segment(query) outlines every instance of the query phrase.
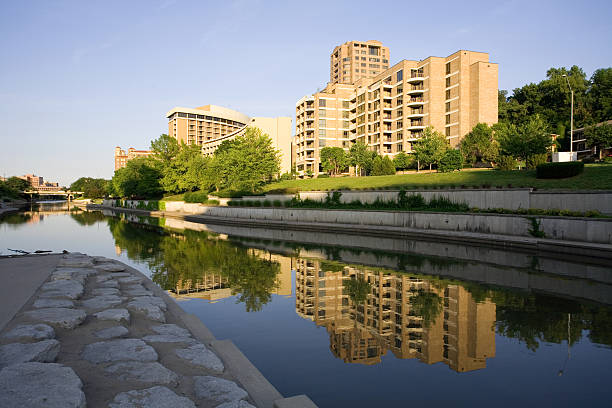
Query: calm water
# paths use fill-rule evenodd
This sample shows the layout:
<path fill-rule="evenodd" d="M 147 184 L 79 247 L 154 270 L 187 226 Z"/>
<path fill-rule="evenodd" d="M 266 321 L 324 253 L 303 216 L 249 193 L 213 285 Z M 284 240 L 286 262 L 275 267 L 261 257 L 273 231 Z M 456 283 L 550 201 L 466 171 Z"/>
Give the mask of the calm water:
<path fill-rule="evenodd" d="M 141 270 L 174 296 L 186 311 L 198 315 L 219 339 L 231 339 L 284 396 L 306 393 L 321 407 L 405 406 L 415 404 L 468 406 L 473 405 L 518 406 L 610 406 L 612 370 L 612 271 L 611 266 L 452 244 L 346 236 L 339 235 L 203 225 L 169 219 L 115 216 L 98 212 L 70 213 L 50 204 L 32 211 L 0 219 L 0 255 L 9 253 L 7 248 L 27 250 L 47 249 L 76 251 L 116 258 Z"/>

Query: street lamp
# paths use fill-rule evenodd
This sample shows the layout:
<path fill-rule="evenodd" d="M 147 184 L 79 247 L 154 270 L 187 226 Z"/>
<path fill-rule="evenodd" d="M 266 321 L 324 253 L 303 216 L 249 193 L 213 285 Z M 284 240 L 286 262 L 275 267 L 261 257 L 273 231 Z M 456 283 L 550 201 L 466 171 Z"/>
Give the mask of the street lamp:
<path fill-rule="evenodd" d="M 565 74 L 562 75 L 566 80 L 571 93 L 571 104 L 570 125 L 570 161 L 573 161 L 573 113 L 574 97 L 574 93 L 569 82 L 568 76 Z"/>

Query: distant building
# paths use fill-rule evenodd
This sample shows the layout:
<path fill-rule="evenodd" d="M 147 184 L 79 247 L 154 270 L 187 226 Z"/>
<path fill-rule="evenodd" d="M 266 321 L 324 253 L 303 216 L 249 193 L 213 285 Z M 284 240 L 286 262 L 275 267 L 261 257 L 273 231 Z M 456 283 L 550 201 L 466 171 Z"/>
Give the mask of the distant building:
<path fill-rule="evenodd" d="M 214 105 L 207 105 L 196 108 L 175 107 L 166 114 L 168 121 L 168 134 L 176 139 L 180 143 L 201 145 L 203 155 L 212 155 L 223 141 L 230 140 L 243 133 L 250 126 L 258 128 L 270 137 L 273 147 L 281 151 L 281 172 L 289 172 L 291 168 L 291 138 L 291 117 L 281 117 L 270 118 L 262 117 L 250 117 L 232 109 Z"/>
<path fill-rule="evenodd" d="M 115 171 L 121 168 L 126 167 L 128 161 L 140 157 L 147 157 L 153 154 L 153 152 L 149 150 L 136 150 L 135 148 L 131 147 L 126 151 L 117 146 L 115 149 L 114 157 L 115 163 Z"/>
<path fill-rule="evenodd" d="M 326 146 L 340 147 L 348 151 L 352 144 L 360 141 L 379 154 L 392 157 L 399 152 L 413 153 L 413 143 L 421 137 L 424 129 L 429 126 L 445 135 L 450 145 L 456 147 L 464 136 L 478 123 L 495 124 L 498 116 L 498 65 L 489 61 L 489 53 L 460 50 L 446 57 L 431 57 L 421 60 L 403 60 L 389 67 L 390 50 L 377 41 L 351 41 L 336 47 L 331 54 L 330 81 L 323 91 L 302 97 L 296 104 L 296 129 L 294 143 L 295 164 L 300 175 L 311 171 L 315 175 L 322 171 L 319 158 L 321 149 Z"/>
<path fill-rule="evenodd" d="M 29 182 L 33 189 L 38 191 L 53 192 L 62 190 L 58 182 L 44 182 L 44 178 L 41 176 L 37 176 L 33 174 L 27 174 L 19 177 L 19 178 L 28 182 Z"/>
<path fill-rule="evenodd" d="M 586 138 L 584 134 L 586 128 L 573 129 L 573 151 L 577 153 L 578 160 L 579 159 L 592 156 L 596 156 L 601 159 L 604 155 L 612 153 L 612 146 L 608 146 L 601 151 L 597 151 L 597 147 L 589 147 L 586 142 Z M 595 126 L 600 126 L 605 124 L 612 125 L 612 119 L 607 121 L 601 122 L 594 125 Z"/>

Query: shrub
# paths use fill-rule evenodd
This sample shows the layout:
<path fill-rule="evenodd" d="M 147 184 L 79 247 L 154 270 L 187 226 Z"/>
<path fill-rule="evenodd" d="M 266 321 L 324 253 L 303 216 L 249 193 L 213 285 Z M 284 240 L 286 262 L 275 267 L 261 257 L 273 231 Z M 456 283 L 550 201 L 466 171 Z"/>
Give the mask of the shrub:
<path fill-rule="evenodd" d="M 536 178 L 552 179 L 556 179 L 572 177 L 577 175 L 583 172 L 584 168 L 584 163 L 579 161 L 575 161 L 573 162 L 568 162 L 546 163 L 541 164 L 537 166 L 536 171 Z"/>
<path fill-rule="evenodd" d="M 428 206 L 431 209 L 443 210 L 454 211 L 463 211 L 467 212 L 469 210 L 469 206 L 464 203 L 456 203 L 452 201 L 446 197 L 442 196 L 440 197 L 436 196 L 429 201 Z"/>
<path fill-rule="evenodd" d="M 463 166 L 463 156 L 459 150 L 449 149 L 444 154 L 439 163 L 438 168 L 438 172 L 451 172 L 456 170 L 460 170 Z"/>
<path fill-rule="evenodd" d="M 325 199 L 325 203 L 329 205 L 339 205 L 341 204 L 340 199 L 342 195 L 343 194 L 339 191 L 333 191 L 331 194 L 327 192 L 327 195 Z"/>
<path fill-rule="evenodd" d="M 272 203 L 274 207 L 282 207 L 282 203 L 281 200 L 274 200 L 273 203 Z"/>
<path fill-rule="evenodd" d="M 425 201 L 421 194 L 415 194 L 407 195 L 405 190 L 401 190 L 398 195 L 397 203 L 398 207 L 407 209 L 414 208 L 420 208 L 425 207 Z"/>
<path fill-rule="evenodd" d="M 537 154 L 529 156 L 526 161 L 526 167 L 529 169 L 535 169 L 539 165 L 547 162 L 548 156 L 547 152 L 543 154 Z"/>
<path fill-rule="evenodd" d="M 254 207 L 260 207 L 262 206 L 262 202 L 259 200 L 255 200 L 251 202 Z"/>
<path fill-rule="evenodd" d="M 517 165 L 517 160 L 510 156 L 506 156 L 502 155 L 498 159 L 496 164 L 499 170 L 506 171 L 512 170 L 516 169 Z"/>
<path fill-rule="evenodd" d="M 268 200 L 264 200 L 262 204 L 265 207 L 269 207 L 271 206 L 271 202 Z"/>
<path fill-rule="evenodd" d="M 197 191 L 195 192 L 188 192 L 184 194 L 184 201 L 187 203 L 203 203 L 207 201 L 209 196 L 205 193 L 201 191 Z"/>
<path fill-rule="evenodd" d="M 325 173 L 321 173 L 317 175 L 317 178 L 329 178 L 330 176 L 329 174 Z"/>

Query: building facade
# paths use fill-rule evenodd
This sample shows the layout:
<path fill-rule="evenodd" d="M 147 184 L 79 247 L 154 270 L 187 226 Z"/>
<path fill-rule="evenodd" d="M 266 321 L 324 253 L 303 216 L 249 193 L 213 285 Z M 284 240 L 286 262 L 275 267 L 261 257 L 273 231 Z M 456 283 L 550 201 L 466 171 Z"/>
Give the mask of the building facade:
<path fill-rule="evenodd" d="M 114 167 L 115 171 L 119 169 L 127 166 L 127 162 L 135 158 L 144 157 L 148 157 L 154 153 L 150 150 L 137 150 L 131 146 L 127 151 L 121 149 L 121 147 L 117 146 L 114 153 Z"/>
<path fill-rule="evenodd" d="M 168 119 L 168 134 L 181 143 L 190 144 L 196 144 L 202 147 L 203 155 L 211 156 L 223 141 L 230 140 L 243 133 L 249 126 L 259 128 L 271 138 L 273 147 L 281 152 L 281 173 L 291 172 L 292 143 L 291 126 L 291 118 L 285 117 L 268 118 L 264 117 L 250 117 L 234 110 L 214 105 L 206 105 L 194 109 L 190 108 L 176 107 L 165 114 Z"/>
<path fill-rule="evenodd" d="M 61 188 L 57 182 L 45 182 L 43 176 L 37 176 L 33 174 L 27 174 L 19 177 L 19 178 L 26 181 L 31 185 L 34 190 L 44 192 L 56 192 L 61 190 Z"/>
<path fill-rule="evenodd" d="M 375 69 L 361 74 L 361 57 L 357 68 L 355 56 L 347 57 L 349 50 L 354 50 L 356 42 L 350 42 L 337 47 L 332 54 L 331 81 L 323 91 L 303 97 L 296 104 L 296 133 L 294 144 L 296 169 L 302 174 L 321 172 L 319 157 L 320 149 L 326 146 L 336 146 L 348 150 L 353 143 L 363 142 L 372 150 L 392 157 L 399 152 L 411 153 L 413 143 L 421 137 L 424 129 L 429 126 L 446 136 L 451 146 L 456 147 L 462 138 L 478 123 L 495 124 L 498 116 L 498 65 L 490 62 L 487 53 L 460 50 L 446 57 L 429 57 L 421 61 L 403 60 L 389 68 L 381 69 L 385 66 L 381 61 L 379 74 Z M 346 68 L 351 70 L 351 74 L 344 74 L 344 68 L 336 74 L 336 65 L 349 57 Z M 381 45 L 376 49 L 383 55 L 389 55 L 389 50 Z M 325 107 L 330 101 L 333 107 L 330 112 Z"/>
<path fill-rule="evenodd" d="M 388 48 L 383 46 L 381 42 L 372 40 L 364 42 L 351 41 L 336 47 L 333 51 L 330 58 L 330 84 L 340 83 L 347 84 L 352 84 L 361 79 L 369 79 L 373 78 L 389 67 L 389 60 L 390 56 Z"/>

